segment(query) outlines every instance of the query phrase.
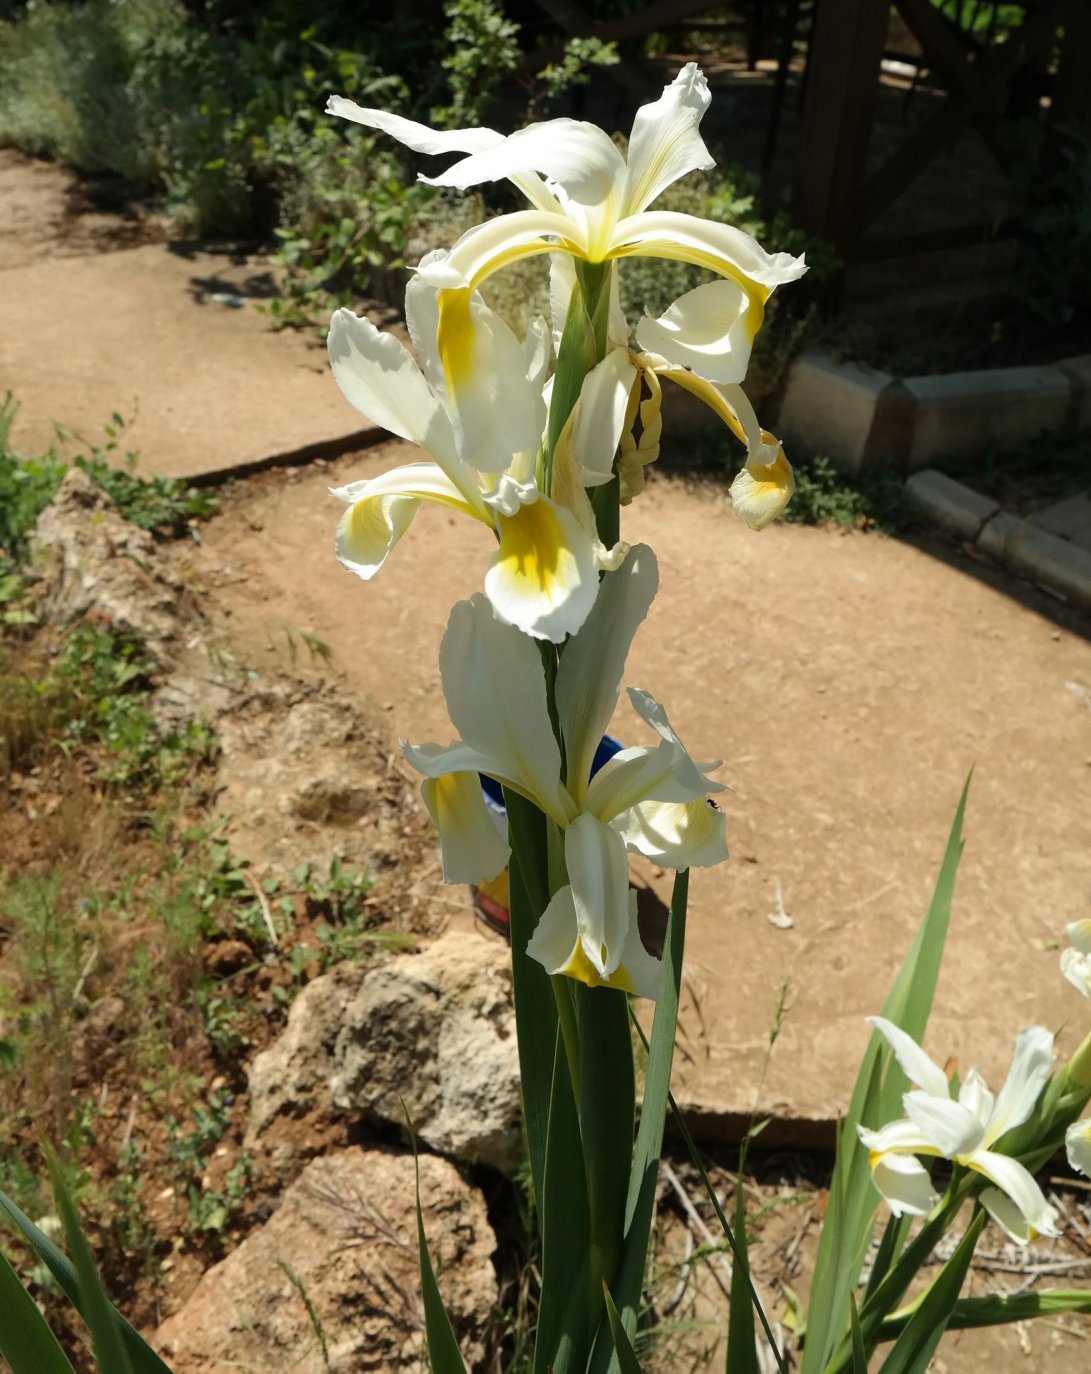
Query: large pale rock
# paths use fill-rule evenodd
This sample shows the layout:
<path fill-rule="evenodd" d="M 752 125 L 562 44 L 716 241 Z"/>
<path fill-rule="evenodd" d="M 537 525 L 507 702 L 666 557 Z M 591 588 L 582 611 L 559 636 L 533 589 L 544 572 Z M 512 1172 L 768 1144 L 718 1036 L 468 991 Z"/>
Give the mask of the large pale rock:
<path fill-rule="evenodd" d="M 404 1122 L 402 1099 L 408 1107 L 416 1133 L 434 1149 L 464 1161 L 484 1163 L 511 1173 L 521 1158 L 520 1093 L 509 953 L 504 945 L 462 934 L 449 934 L 414 956 L 398 959 L 370 973 L 347 1010 L 335 1053 L 337 1067 L 331 1083 L 335 1104 L 390 1121 Z"/>
<path fill-rule="evenodd" d="M 413 1156 L 382 1151 L 346 1150 L 312 1162 L 285 1195 L 271 1219 L 203 1278 L 185 1306 L 158 1329 L 157 1344 L 176 1374 L 218 1374 L 226 1368 L 246 1368 L 269 1374 L 344 1374 L 423 1371 L 428 1369 L 423 1340 L 414 1201 Z M 484 1331 L 499 1294 L 491 1255 L 496 1246 L 483 1199 L 445 1160 L 425 1155 L 420 1160 L 421 1201 L 430 1250 L 445 1303 L 468 1367 L 484 1359 Z"/>
<path fill-rule="evenodd" d="M 182 585 L 176 574 L 159 558 L 153 536 L 125 520 L 111 500 L 81 469 L 69 469 L 51 503 L 41 512 L 31 542 L 31 563 L 39 574 L 38 605 L 48 618 L 66 624 L 91 612 L 121 632 L 140 636 L 152 657 L 162 664 L 176 635 Z"/>
<path fill-rule="evenodd" d="M 369 867 L 373 874 L 388 872 L 404 861 L 407 823 L 419 812 L 412 785 L 391 766 L 389 755 L 363 721 L 357 704 L 330 682 L 318 688 L 300 682 L 262 687 L 236 700 L 230 713 L 219 722 L 218 808 L 232 819 L 229 832 L 235 845 L 256 861 L 287 870 L 305 860 L 321 872 L 335 856 Z"/>
<path fill-rule="evenodd" d="M 244 1146 L 247 1151 L 262 1151 L 270 1168 L 282 1177 L 291 1171 L 302 1150 L 294 1124 L 331 1115 L 333 1105 L 328 1083 L 334 1068 L 334 1050 L 344 1019 L 346 1007 L 359 989 L 365 969 L 346 960 L 307 985 L 292 1005 L 285 1030 L 269 1048 L 255 1056 L 249 1075 L 250 1109 Z M 307 1136 L 315 1135 L 313 1125 Z"/>

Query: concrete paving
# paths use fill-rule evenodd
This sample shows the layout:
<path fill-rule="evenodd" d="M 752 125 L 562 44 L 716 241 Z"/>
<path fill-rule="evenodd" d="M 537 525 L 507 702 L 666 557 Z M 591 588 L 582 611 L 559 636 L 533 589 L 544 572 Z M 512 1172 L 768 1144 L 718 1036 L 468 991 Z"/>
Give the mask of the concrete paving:
<path fill-rule="evenodd" d="M 999 504 L 935 469 L 927 469 L 913 474 L 906 482 L 907 493 L 922 512 L 936 525 L 972 543 L 1017 575 L 1037 583 L 1083 610 L 1091 610 L 1091 498 L 1080 492 L 1021 519 L 1000 509 Z"/>
<path fill-rule="evenodd" d="M 161 242 L 118 251 L 27 262 L 0 270 L 0 391 L 11 390 L 20 404 L 11 437 L 16 452 L 33 455 L 47 448 L 59 423 L 85 443 L 103 444 L 103 427 L 116 411 L 127 421 L 122 447 L 139 451 L 141 471 L 180 477 L 204 477 L 361 448 L 379 436 L 345 401 L 331 378 L 325 351 L 312 336 L 288 331 L 273 333 L 253 294 L 268 289 L 268 275 L 261 263 Z"/>

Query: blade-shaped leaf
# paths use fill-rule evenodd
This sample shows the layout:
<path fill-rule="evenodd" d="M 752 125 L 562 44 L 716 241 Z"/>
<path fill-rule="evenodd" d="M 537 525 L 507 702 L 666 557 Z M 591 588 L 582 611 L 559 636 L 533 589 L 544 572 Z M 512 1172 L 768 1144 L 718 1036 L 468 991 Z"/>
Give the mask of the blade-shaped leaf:
<path fill-rule="evenodd" d="M 51 1150 L 46 1149 L 45 1155 L 55 1202 L 64 1228 L 66 1241 L 74 1264 L 80 1300 L 78 1307 L 90 1331 L 96 1361 L 100 1370 L 121 1374 L 132 1374 L 132 1368 L 117 1321 L 117 1315 L 105 1292 L 87 1240 L 81 1226 L 59 1162 Z"/>
<path fill-rule="evenodd" d="M 726 1374 L 760 1374 L 755 1337 L 754 1308 L 752 1304 L 745 1202 L 741 1161 L 740 1172 L 736 1185 L 734 1221 L 734 1261 L 731 1280 L 726 1361 Z"/>
<path fill-rule="evenodd" d="M 849 1321 L 849 1296 L 859 1277 L 877 1216 L 878 1197 L 871 1184 L 868 1156 L 855 1134 L 858 1123 L 873 1127 L 897 1116 L 907 1081 L 878 1034 L 873 1033 L 865 1052 L 839 1142 L 830 1197 L 820 1238 L 808 1315 L 807 1334 L 801 1374 L 820 1374 Z M 929 908 L 882 1009 L 883 1016 L 906 1031 L 919 1043 L 924 1037 L 945 944 L 962 844 L 962 826 L 970 778 L 966 779 Z"/>
<path fill-rule="evenodd" d="M 858 1311 L 854 1295 L 850 1292 L 850 1325 L 852 1352 L 852 1374 L 868 1374 L 867 1354 L 861 1329 Z"/>
<path fill-rule="evenodd" d="M 1036 1317 L 1055 1316 L 1067 1313 L 1091 1314 L 1091 1290 L 1044 1290 L 1010 1295 L 995 1294 L 983 1297 L 959 1299 L 948 1323 L 949 1330 L 975 1329 L 1029 1320 Z M 905 1328 L 911 1317 L 897 1315 L 882 1324 L 879 1334 L 881 1340 L 894 1340 Z"/>
<path fill-rule="evenodd" d="M 985 1221 L 985 1212 L 979 1207 L 954 1253 L 919 1302 L 912 1316 L 880 1369 L 880 1374 L 924 1374 L 954 1311 L 979 1237 Z"/>
<path fill-rule="evenodd" d="M 419 1250 L 419 1261 L 427 1348 L 432 1374 L 466 1374 L 466 1368 L 443 1303 L 428 1250 L 420 1198 L 419 1162 L 416 1149 L 415 1137 L 410 1121 L 409 1128 L 413 1143 L 415 1174 L 415 1200 Z"/>
<path fill-rule="evenodd" d="M 898 1218 L 891 1214 L 889 1218 L 873 1262 L 865 1291 L 864 1303 L 869 1299 L 889 1272 L 892 1265 L 902 1252 L 912 1221 L 908 1214 Z"/>
<path fill-rule="evenodd" d="M 0 1250 L 0 1312 L 4 1313 L 0 1325 L 0 1355 L 10 1367 L 12 1374 L 73 1374 L 72 1368 L 46 1321 L 4 1254 Z"/>
<path fill-rule="evenodd" d="M 82 1313 L 81 1300 L 75 1267 L 68 1258 L 4 1193 L 0 1192 L 0 1214 L 21 1233 L 36 1255 L 47 1267 L 58 1284 L 75 1307 Z M 172 1374 L 168 1365 L 159 1357 L 119 1312 L 115 1317 L 122 1335 L 134 1374 Z"/>
<path fill-rule="evenodd" d="M 526 946 L 549 900 L 547 843 L 544 817 L 528 800 L 505 788 L 504 796 L 512 854 L 509 865 L 510 925 L 514 996 L 524 1115 L 536 1205 L 541 1208 L 557 1028 L 557 1011 L 550 979 L 543 966 L 526 953 Z"/>
<path fill-rule="evenodd" d="M 672 1094 L 668 1094 L 668 1104 L 676 1128 L 699 1175 L 716 1217 L 736 1261 L 738 1257 L 738 1241 L 723 1212 L 720 1201 L 694 1140 Z M 740 1270 L 745 1276 L 751 1304 L 760 1321 L 768 1346 L 781 1374 L 788 1374 L 787 1364 L 776 1341 L 745 1263 Z M 633 1017 L 633 1024 L 647 1051 L 648 1042 L 639 1023 Z M 783 1285 L 786 1294 L 792 1294 L 787 1285 Z"/>
<path fill-rule="evenodd" d="M 603 1288 L 607 1316 L 610 1333 L 613 1340 L 620 1374 L 642 1374 L 641 1368 L 634 1351 L 630 1340 L 625 1330 L 608 1287 L 604 1283 Z"/>
<path fill-rule="evenodd" d="M 623 1327 L 631 1339 L 635 1332 L 644 1276 L 666 1112 L 678 1014 L 688 894 L 688 869 L 676 875 L 665 935 L 663 987 L 655 1009 L 639 1124 L 626 1204 L 623 1252 L 612 1291 Z M 588 1368 L 590 1374 L 598 1374 L 617 1369 L 616 1348 L 608 1333 L 600 1327 Z"/>
<path fill-rule="evenodd" d="M 542 1287 L 539 1304 L 534 1363 L 535 1374 L 574 1374 L 585 1367 L 590 1337 L 589 1327 L 591 1294 L 588 1269 L 590 1245 L 587 1187 L 580 1131 L 566 1058 L 559 1033 L 556 1041 L 540 1220 L 542 1240 Z M 558 996 L 568 996 L 568 990 L 561 978 Z"/>
<path fill-rule="evenodd" d="M 580 1042 L 580 1124 L 587 1179 L 591 1238 L 598 1268 L 597 1279 L 611 1287 L 620 1256 L 634 1143 L 635 1091 L 633 1052 L 627 997 L 622 991 L 573 983 Z"/>

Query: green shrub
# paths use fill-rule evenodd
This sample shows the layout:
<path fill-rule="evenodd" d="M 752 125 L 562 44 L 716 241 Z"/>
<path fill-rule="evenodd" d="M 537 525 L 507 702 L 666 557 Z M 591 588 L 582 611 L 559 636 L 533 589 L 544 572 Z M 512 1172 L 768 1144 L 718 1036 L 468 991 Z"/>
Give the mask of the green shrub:
<path fill-rule="evenodd" d="M 19 19 L 0 24 L 0 69 L 5 73 L 0 88 L 0 141 L 34 154 L 61 160 L 88 172 L 113 172 L 139 185 L 150 182 L 156 174 L 154 145 L 140 122 L 141 109 L 131 90 L 132 75 L 142 55 L 177 41 L 187 22 L 184 8 L 174 0 L 89 0 L 75 5 L 43 3 L 28 7 Z"/>

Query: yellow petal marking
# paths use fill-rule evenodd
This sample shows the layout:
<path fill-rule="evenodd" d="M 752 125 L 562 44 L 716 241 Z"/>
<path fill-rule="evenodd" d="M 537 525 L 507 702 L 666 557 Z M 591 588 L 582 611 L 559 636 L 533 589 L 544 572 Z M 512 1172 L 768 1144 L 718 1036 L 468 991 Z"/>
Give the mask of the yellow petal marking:
<path fill-rule="evenodd" d="M 608 259 L 632 256 L 657 257 L 684 262 L 704 268 L 733 281 L 743 290 L 748 302 L 744 318 L 744 324 L 750 342 L 752 343 L 764 319 L 765 303 L 772 290 L 751 279 L 734 264 L 717 254 L 688 245 L 674 245 L 662 239 L 651 245 L 638 240 L 634 243 L 617 245 L 607 255 Z"/>
<path fill-rule="evenodd" d="M 779 446 L 775 458 L 768 464 L 749 464 L 741 470 L 731 485 L 730 492 L 735 513 L 752 529 L 761 530 L 774 520 L 786 506 L 794 491 L 794 478 L 791 466 Z"/>
<path fill-rule="evenodd" d="M 632 994 L 637 991 L 628 976 L 624 966 L 619 966 L 609 977 L 603 978 L 588 958 L 581 944 L 578 940 L 573 952 L 565 964 L 559 969 L 559 973 L 583 983 L 590 987 L 609 987 Z"/>
<path fill-rule="evenodd" d="M 743 426 L 735 412 L 714 384 L 684 368 L 676 367 L 668 367 L 662 371 L 661 375 L 693 394 L 711 409 L 731 430 L 734 435 L 749 448 L 749 442 Z"/>
<path fill-rule="evenodd" d="M 464 384 L 472 374 L 474 364 L 475 342 L 475 329 L 470 307 L 472 292 L 470 288 L 447 288 L 438 293 L 439 318 L 437 332 L 437 342 L 449 395 L 454 396 L 460 384 Z"/>
<path fill-rule="evenodd" d="M 502 580 L 510 587 L 518 588 L 517 593 L 536 600 L 543 596 L 551 604 L 572 586 L 578 574 L 575 558 L 565 541 L 562 529 L 554 511 L 546 501 L 540 499 L 521 506 L 512 517 L 497 514 L 496 520 L 500 541 L 495 567 L 502 569 Z"/>
<path fill-rule="evenodd" d="M 352 503 L 346 516 L 346 530 L 352 539 L 366 542 L 379 536 L 386 539 L 389 529 L 388 504 L 406 499 L 426 502 L 463 513 L 488 525 L 492 523 L 489 513 L 484 514 L 459 497 L 410 488 L 404 491 L 389 491 L 366 494 Z"/>

